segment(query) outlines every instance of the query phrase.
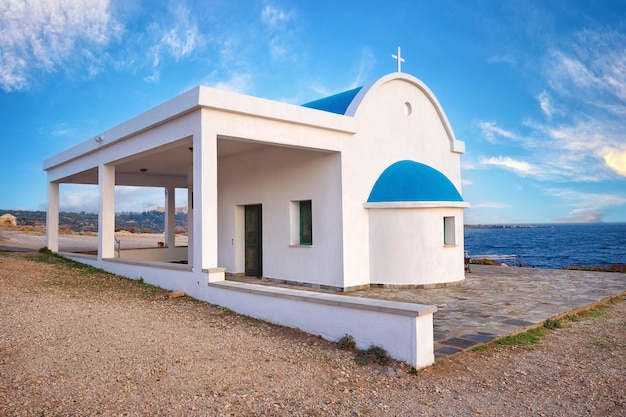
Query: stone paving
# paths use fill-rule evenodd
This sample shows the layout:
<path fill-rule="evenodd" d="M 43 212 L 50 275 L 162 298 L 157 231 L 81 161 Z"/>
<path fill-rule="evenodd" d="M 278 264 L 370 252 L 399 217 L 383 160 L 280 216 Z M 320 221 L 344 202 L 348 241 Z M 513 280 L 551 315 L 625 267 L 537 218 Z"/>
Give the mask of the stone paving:
<path fill-rule="evenodd" d="M 466 279 L 461 285 L 436 289 L 398 289 L 376 288 L 336 294 L 355 297 L 364 297 L 423 304 L 436 305 L 438 310 L 434 316 L 434 348 L 436 358 L 457 353 L 481 344 L 540 325 L 548 319 L 553 319 L 590 306 L 612 296 L 626 294 L 626 274 L 614 273 L 493 266 L 471 265 L 471 273 L 466 273 Z M 310 291 L 325 291 L 245 277 L 236 279 L 266 285 L 303 289 Z"/>

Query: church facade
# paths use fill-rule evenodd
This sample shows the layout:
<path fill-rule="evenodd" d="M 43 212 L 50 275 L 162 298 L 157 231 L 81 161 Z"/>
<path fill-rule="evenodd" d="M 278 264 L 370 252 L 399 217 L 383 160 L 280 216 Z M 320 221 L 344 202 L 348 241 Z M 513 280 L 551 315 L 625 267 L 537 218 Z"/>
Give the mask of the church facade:
<path fill-rule="evenodd" d="M 461 282 L 464 278 L 463 249 L 463 209 L 469 206 L 461 197 L 460 155 L 464 152 L 464 144 L 456 139 L 444 112 L 432 92 L 417 78 L 398 72 L 385 76 L 372 84 L 300 106 L 281 103 L 203 87 L 196 88 L 44 162 L 49 184 L 48 248 L 58 251 L 58 184 L 65 183 L 98 184 L 100 204 L 98 261 L 125 258 L 114 246 L 114 186 L 164 187 L 166 196 L 166 241 L 164 247 L 133 254 L 133 260 L 184 264 L 195 271 L 208 271 L 214 281 L 226 275 L 248 275 L 345 291 L 374 285 L 427 287 Z M 189 246 L 174 246 L 174 189 L 188 189 Z"/>

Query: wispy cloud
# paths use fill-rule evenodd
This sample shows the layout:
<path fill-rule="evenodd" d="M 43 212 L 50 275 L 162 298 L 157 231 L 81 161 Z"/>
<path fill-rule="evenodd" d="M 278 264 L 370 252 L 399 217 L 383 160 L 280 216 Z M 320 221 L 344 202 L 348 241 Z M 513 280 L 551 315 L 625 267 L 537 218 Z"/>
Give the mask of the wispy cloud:
<path fill-rule="evenodd" d="M 545 190 L 545 194 L 562 200 L 564 205 L 572 208 L 567 217 L 562 219 L 556 219 L 556 221 L 581 222 L 594 222 L 601 221 L 610 209 L 610 207 L 623 205 L 626 204 L 626 197 L 610 194 L 581 192 L 570 189 L 560 189 L 550 188 Z"/>
<path fill-rule="evenodd" d="M 501 137 L 510 140 L 517 140 L 518 136 L 513 132 L 502 128 L 498 126 L 496 122 L 490 121 L 483 121 L 478 124 L 479 128 L 481 129 L 485 139 L 491 143 L 497 143 Z"/>
<path fill-rule="evenodd" d="M 555 219 L 552 219 L 553 222 L 560 223 L 593 223 L 602 221 L 606 215 L 606 211 L 601 209 L 576 209 L 569 212 L 567 217 Z"/>
<path fill-rule="evenodd" d="M 542 110 L 546 116 L 550 118 L 553 114 L 557 113 L 555 108 L 551 97 L 549 93 L 544 90 L 538 95 L 537 99 Z"/>
<path fill-rule="evenodd" d="M 286 11 L 279 8 L 273 5 L 267 4 L 263 9 L 261 15 L 261 19 L 264 24 L 267 25 L 270 30 L 275 31 L 279 30 L 284 29 L 287 24 L 294 18 L 295 14 L 293 11 Z"/>
<path fill-rule="evenodd" d="M 617 173 L 622 176 L 626 176 L 626 150 L 621 150 L 610 148 L 605 148 L 603 156 L 605 162 L 607 166 Z"/>
<path fill-rule="evenodd" d="M 197 26 L 191 25 L 183 28 L 177 27 L 170 29 L 164 33 L 161 39 L 161 44 L 166 46 L 171 56 L 172 56 L 177 60 L 188 56 L 195 50 L 199 43 L 199 34 Z"/>
<path fill-rule="evenodd" d="M 2 28 L 2 42 L 0 42 L 0 88 L 7 92 L 29 89 L 35 78 L 37 72 L 50 73 L 66 69 L 70 63 L 83 63 L 86 70 L 85 76 L 92 76 L 99 71 L 99 55 L 93 51 L 104 50 L 110 41 L 118 39 L 124 28 L 111 16 L 109 0 L 94 0 L 87 3 L 68 0 L 33 1 L 5 0 L 0 5 L 0 28 Z"/>
<path fill-rule="evenodd" d="M 196 19 L 190 9 L 179 3 L 176 3 L 171 6 L 173 9 L 167 20 L 155 24 L 159 38 L 158 45 L 160 45 L 168 55 L 178 60 L 188 57 L 198 49 L 203 47 L 203 43 Z"/>
<path fill-rule="evenodd" d="M 217 89 L 236 92 L 241 93 L 248 93 L 252 87 L 252 75 L 245 73 L 236 73 L 238 74 L 233 74 L 227 79 L 221 78 L 220 81 L 214 82 L 207 82 L 206 84 L 212 87 Z"/>
<path fill-rule="evenodd" d="M 567 120 L 557 125 L 526 121 L 526 125 L 532 129 L 531 136 L 526 139 L 526 145 L 534 150 L 535 158 L 546 167 L 552 167 L 551 174 L 547 179 L 557 179 L 583 181 L 597 181 L 613 178 L 616 174 L 623 175 L 626 170 L 623 159 L 625 151 L 623 130 L 626 126 L 620 118 L 588 118 L 584 119 L 573 119 Z"/>
<path fill-rule="evenodd" d="M 129 20 L 123 23 L 114 14 L 111 0 L 92 0 L 85 2 L 70 0 L 23 1 L 18 0 L 8 0 L 0 3 L 0 24 L 3 39 L 0 43 L 0 88 L 7 92 L 28 89 L 41 74 L 63 73 L 80 79 L 91 78 L 106 70 L 124 71 L 132 74 L 150 71 L 142 78 L 147 82 L 159 82 L 162 66 L 166 62 L 194 59 L 213 39 L 201 31 L 197 16 L 191 8 L 181 3 L 173 3 L 163 6 L 156 5 L 151 16 L 135 15 L 131 12 L 118 16 Z M 127 32 L 124 24 L 134 27 L 134 33 Z"/>
<path fill-rule="evenodd" d="M 164 192 L 163 188 L 157 187 L 147 187 L 115 186 L 115 212 L 130 211 L 148 211 L 164 205 Z M 77 212 L 83 211 L 96 213 L 100 210 L 98 204 L 99 198 L 98 185 L 62 184 L 60 192 L 60 210 L 64 211 Z M 186 205 L 186 198 L 180 198 L 177 193 L 177 204 Z"/>
<path fill-rule="evenodd" d="M 498 156 L 498 157 L 485 158 L 481 160 L 481 165 L 488 165 L 501 167 L 512 171 L 522 176 L 533 176 L 535 169 L 529 162 L 523 161 L 515 160 L 509 157 Z"/>
<path fill-rule="evenodd" d="M 556 42 L 546 53 L 543 66 L 539 69 L 539 79 L 545 81 L 545 86 L 536 97 L 541 111 L 547 118 L 539 120 L 527 116 L 519 126 L 503 128 L 495 120 L 478 123 L 484 138 L 491 143 L 500 145 L 512 140 L 522 146 L 524 164 L 511 158 L 485 156 L 481 163 L 509 169 L 521 176 L 535 178 L 542 181 L 561 181 L 594 182 L 626 176 L 626 104 L 626 35 L 601 29 L 596 31 L 585 30 Z"/>
<path fill-rule="evenodd" d="M 138 42 L 147 44 L 143 47 L 148 49 L 148 63 L 151 68 L 151 73 L 143 78 L 147 83 L 159 82 L 162 64 L 168 61 L 170 57 L 176 62 L 190 57 L 205 46 L 200 30 L 191 10 L 180 3 L 172 3 L 166 19 L 155 20 L 149 25 L 145 38 Z M 135 56 L 132 56 L 129 65 L 135 65 Z"/>
<path fill-rule="evenodd" d="M 292 10 L 285 10 L 275 5 L 270 4 L 266 4 L 261 13 L 260 19 L 269 34 L 268 48 L 273 59 L 293 59 L 293 43 L 296 36 L 293 23 L 296 17 L 296 13 Z"/>
<path fill-rule="evenodd" d="M 164 205 L 164 189 L 159 187 L 145 187 L 123 186 L 116 186 L 115 191 L 115 212 L 132 211 L 145 211 L 154 210 L 156 207 Z"/>
<path fill-rule="evenodd" d="M 626 105 L 626 43 L 626 34 L 614 31 L 600 30 L 585 30 L 576 34 L 568 44 L 551 50 L 547 56 L 544 70 L 551 88 L 563 96 L 578 103 L 583 103 L 609 110 L 614 107 L 618 113 L 622 114 Z"/>
<path fill-rule="evenodd" d="M 66 123 L 62 123 L 48 133 L 54 137 L 66 137 L 75 135 L 75 132 L 70 125 Z"/>
<path fill-rule="evenodd" d="M 494 55 L 488 58 L 486 62 L 497 63 L 505 63 L 510 65 L 513 66 L 517 65 L 517 58 L 515 55 L 511 54 L 497 54 L 499 55 Z"/>
<path fill-rule="evenodd" d="M 83 211 L 88 212 L 98 212 L 99 191 L 97 185 L 61 184 L 60 193 L 60 210 L 64 211 L 77 212 Z"/>
<path fill-rule="evenodd" d="M 348 89 L 352 89 L 363 85 L 365 80 L 365 79 L 369 79 L 369 73 L 375 64 L 376 62 L 376 57 L 372 50 L 366 47 L 361 50 L 360 57 L 358 61 L 358 70 L 356 76 L 352 82 Z"/>
<path fill-rule="evenodd" d="M 618 196 L 613 194 L 599 193 L 590 193 L 567 189 L 550 188 L 545 191 L 545 193 L 554 197 L 560 198 L 568 202 L 569 204 L 580 207 L 604 207 L 616 205 L 626 204 L 626 197 Z"/>

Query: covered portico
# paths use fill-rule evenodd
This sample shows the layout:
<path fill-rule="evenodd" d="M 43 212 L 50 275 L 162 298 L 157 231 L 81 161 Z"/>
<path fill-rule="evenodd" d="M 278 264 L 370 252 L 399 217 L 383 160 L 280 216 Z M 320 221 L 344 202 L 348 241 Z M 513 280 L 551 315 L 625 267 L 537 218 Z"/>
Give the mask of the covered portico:
<path fill-rule="evenodd" d="M 90 169 L 49 182 L 48 239 L 48 248 L 56 252 L 58 248 L 58 213 L 60 200 L 59 184 L 89 184 L 97 186 L 99 198 L 98 259 L 122 258 L 119 245 L 115 245 L 115 186 L 156 187 L 164 189 L 165 222 L 164 227 L 165 235 L 163 248 L 151 257 L 167 262 L 186 261 L 190 258 L 186 248 L 176 248 L 175 239 L 175 189 L 191 189 L 192 177 L 187 175 L 192 163 L 192 138 L 187 138 L 175 142 L 171 145 L 161 147 L 112 163 L 99 165 Z M 148 251 L 144 251 L 144 255 L 149 256 Z"/>
<path fill-rule="evenodd" d="M 98 248 L 95 265 L 101 267 L 108 262 L 151 265 L 159 264 L 167 270 L 176 262 L 175 270 L 184 270 L 207 277 L 208 282 L 224 280 L 225 270 L 220 264 L 219 227 L 218 171 L 220 166 L 242 162 L 241 155 L 252 155 L 267 166 L 281 164 L 279 154 L 288 154 L 287 160 L 306 154 L 306 160 L 324 159 L 328 155 L 337 155 L 331 162 L 339 171 L 341 140 L 353 133 L 352 119 L 281 103 L 270 102 L 274 112 L 270 118 L 267 100 L 198 87 L 45 161 L 44 167 L 48 174 L 49 194 L 47 225 L 47 248 L 58 253 L 60 184 L 97 184 L 99 201 Z M 119 250 L 115 238 L 115 186 L 158 187 L 164 189 L 165 215 L 165 237 L 163 246 L 130 251 Z M 175 189 L 187 189 L 188 247 L 175 245 Z M 243 246 L 241 233 L 233 231 L 231 246 Z M 239 264 L 222 258 L 221 262 L 229 265 L 231 272 L 240 272 Z M 233 224 L 228 212 L 232 208 L 223 208 L 222 213 Z M 232 177 L 231 169 L 223 168 L 224 177 Z M 337 212 L 340 216 L 340 196 L 336 195 Z M 228 247 L 222 242 L 223 253 L 228 252 Z M 340 185 L 338 174 L 332 181 Z M 255 203 L 242 200 L 234 204 Z M 222 194 L 228 195 L 223 185 Z M 222 181 L 230 187 L 235 185 Z"/>

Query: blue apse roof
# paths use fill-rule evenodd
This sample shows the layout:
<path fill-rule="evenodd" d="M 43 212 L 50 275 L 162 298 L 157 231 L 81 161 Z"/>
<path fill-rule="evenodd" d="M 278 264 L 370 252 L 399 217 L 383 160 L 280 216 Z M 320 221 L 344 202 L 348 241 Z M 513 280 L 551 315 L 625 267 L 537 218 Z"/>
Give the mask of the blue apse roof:
<path fill-rule="evenodd" d="M 368 202 L 400 202 L 405 201 L 410 202 L 437 201 L 463 201 L 461 195 L 449 179 L 441 172 L 427 165 L 408 160 L 404 160 L 395 163 L 390 166 L 380 175 L 371 191 Z"/>
<path fill-rule="evenodd" d="M 354 89 L 340 93 L 324 98 L 304 104 L 301 106 L 344 115 L 348 107 L 354 98 L 363 87 L 359 87 Z"/>

